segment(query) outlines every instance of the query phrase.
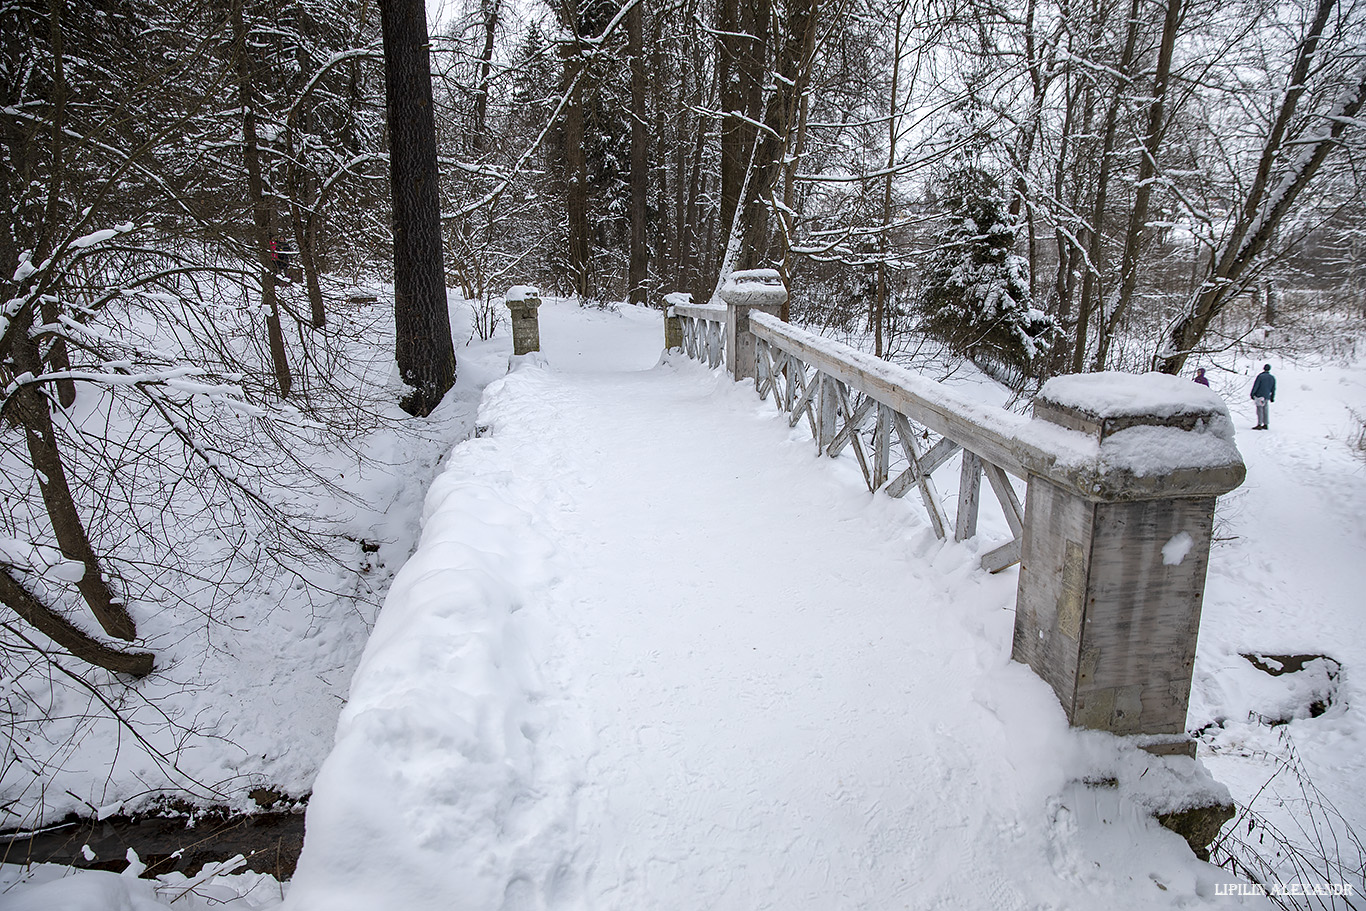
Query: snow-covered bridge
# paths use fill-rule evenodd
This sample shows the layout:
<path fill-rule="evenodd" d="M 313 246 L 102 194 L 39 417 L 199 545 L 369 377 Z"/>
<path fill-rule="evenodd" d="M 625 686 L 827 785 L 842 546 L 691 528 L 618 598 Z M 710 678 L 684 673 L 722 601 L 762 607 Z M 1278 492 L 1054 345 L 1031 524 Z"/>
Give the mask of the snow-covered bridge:
<path fill-rule="evenodd" d="M 1185 757 L 1155 758 L 1111 736 L 1072 728 L 1050 685 L 1011 656 L 1017 573 L 982 573 L 983 540 L 1015 537 L 1006 511 L 983 511 L 979 537 L 945 546 L 917 501 L 869 494 L 857 458 L 814 459 L 809 434 L 747 385 L 676 353 L 659 360 L 659 316 L 635 310 L 584 322 L 541 326 L 545 358 L 528 357 L 486 391 L 478 436 L 457 447 L 428 497 L 421 547 L 397 578 L 358 670 L 334 750 L 315 785 L 303 858 L 287 902 L 292 909 L 522 908 L 723 909 L 1150 907 L 1227 906 L 1215 874 L 1149 814 L 1211 786 Z M 783 401 L 800 416 L 800 392 L 782 391 Z"/>

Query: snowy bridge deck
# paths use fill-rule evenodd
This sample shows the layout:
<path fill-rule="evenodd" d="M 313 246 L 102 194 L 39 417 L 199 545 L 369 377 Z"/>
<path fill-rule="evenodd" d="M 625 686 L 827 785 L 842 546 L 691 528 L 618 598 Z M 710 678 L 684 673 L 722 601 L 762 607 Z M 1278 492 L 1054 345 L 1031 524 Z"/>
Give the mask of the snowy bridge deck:
<path fill-rule="evenodd" d="M 853 461 L 814 459 L 808 437 L 745 386 L 683 358 L 655 366 L 661 333 L 657 314 L 630 309 L 617 317 L 546 306 L 542 333 L 550 368 L 525 365 L 489 388 L 480 418 L 487 434 L 457 447 L 429 496 L 421 548 L 399 575 L 371 639 L 309 810 L 305 851 L 287 906 L 302 909 L 726 909 L 1160 907 L 1234 901 L 1213 896 L 1216 870 L 1194 861 L 1180 837 L 1156 827 L 1131 800 L 1173 783 L 1158 772 L 1135 784 L 1142 767 L 1104 736 L 1071 731 L 1049 685 L 1009 658 L 1016 574 L 981 572 L 973 545 L 941 544 L 915 503 L 869 495 Z M 1120 790 L 1094 790 L 1070 783 L 1089 776 L 1118 778 Z"/>

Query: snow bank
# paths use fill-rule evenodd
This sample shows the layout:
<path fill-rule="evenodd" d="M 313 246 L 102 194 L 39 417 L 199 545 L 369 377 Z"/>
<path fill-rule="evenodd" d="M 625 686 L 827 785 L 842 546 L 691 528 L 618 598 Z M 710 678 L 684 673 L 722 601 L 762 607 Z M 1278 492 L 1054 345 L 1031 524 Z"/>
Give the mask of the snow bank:
<path fill-rule="evenodd" d="M 193 878 L 178 873 L 158 875 L 155 879 L 138 878 L 146 867 L 130 849 L 128 868 L 121 873 L 86 870 L 78 871 L 51 863 L 26 867 L 10 864 L 0 865 L 0 906 L 7 911 L 165 911 L 168 907 L 185 911 L 220 911 L 225 908 L 241 911 L 265 911 L 279 908 L 283 893 L 281 884 L 268 874 L 228 872 L 240 868 L 241 856 L 222 864 L 208 864 Z"/>
<path fill-rule="evenodd" d="M 7 911 L 164 911 L 166 906 L 158 901 L 153 882 L 122 874 L 92 871 L 70 879 L 60 879 L 45 883 L 20 891 L 16 896 L 5 896 L 4 906 Z"/>
<path fill-rule="evenodd" d="M 514 872 L 537 866 L 537 831 L 557 823 L 535 744 L 553 719 L 543 700 L 538 651 L 545 633 L 531 626 L 518 612 L 547 585 L 553 545 L 534 527 L 541 490 L 519 480 L 496 437 L 471 440 L 456 449 L 427 497 L 420 547 L 395 579 L 353 681 L 349 702 L 339 721 L 336 746 L 320 772 L 308 811 L 306 843 L 287 905 L 290 909 L 495 908 Z M 547 873 L 560 861 L 552 855 L 543 862 Z M 481 408 L 480 425 L 497 422 Z"/>

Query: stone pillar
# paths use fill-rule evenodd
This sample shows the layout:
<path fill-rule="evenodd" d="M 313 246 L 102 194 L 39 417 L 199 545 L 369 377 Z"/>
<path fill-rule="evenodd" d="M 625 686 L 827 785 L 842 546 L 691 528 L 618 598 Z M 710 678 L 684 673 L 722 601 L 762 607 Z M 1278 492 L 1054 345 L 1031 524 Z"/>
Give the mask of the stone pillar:
<path fill-rule="evenodd" d="M 538 309 L 541 304 L 538 288 L 520 285 L 510 288 L 504 298 L 511 313 L 514 357 L 540 351 Z"/>
<path fill-rule="evenodd" d="M 678 304 L 688 305 L 692 302 L 691 296 L 685 292 L 673 292 L 665 295 L 666 310 L 664 321 L 664 349 L 669 350 L 682 349 L 684 343 L 681 320 L 674 312 L 673 307 Z"/>
<path fill-rule="evenodd" d="M 778 316 L 782 305 L 787 300 L 787 290 L 779 273 L 771 268 L 733 272 L 723 283 L 719 293 L 728 308 L 726 328 L 726 348 L 729 372 L 735 380 L 753 378 L 755 367 L 755 339 L 749 327 L 749 315 L 754 310 Z"/>
<path fill-rule="evenodd" d="M 1034 416 L 1095 439 L 1099 458 L 1083 469 L 1057 468 L 1029 475 L 1012 657 L 1028 665 L 1054 689 L 1072 725 L 1127 735 L 1149 735 L 1142 744 L 1152 752 L 1194 754 L 1194 744 L 1184 732 L 1208 560 L 1216 495 L 1235 488 L 1245 476 L 1225 406 L 1212 392 L 1187 390 L 1190 382 L 1160 375 L 1093 374 L 1055 378 L 1034 401 Z"/>

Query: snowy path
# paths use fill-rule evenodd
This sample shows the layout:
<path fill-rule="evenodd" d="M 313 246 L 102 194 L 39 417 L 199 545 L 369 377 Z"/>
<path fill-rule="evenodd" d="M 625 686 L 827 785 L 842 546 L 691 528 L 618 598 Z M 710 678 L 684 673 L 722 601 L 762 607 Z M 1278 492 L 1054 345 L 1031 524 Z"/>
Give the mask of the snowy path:
<path fill-rule="evenodd" d="M 1025 669 L 1008 661 L 1014 574 L 991 578 L 975 570 L 971 548 L 937 543 L 912 503 L 868 496 L 848 463 L 822 459 L 751 391 L 686 361 L 651 365 L 659 324 L 638 310 L 588 323 L 643 348 L 608 372 L 576 372 L 573 352 L 548 350 L 550 369 L 526 365 L 490 388 L 480 415 L 488 435 L 458 447 L 428 500 L 422 548 L 399 575 L 356 678 L 334 750 L 316 785 L 303 860 L 287 903 L 290 908 L 693 909 L 1228 907 L 1238 899 L 1213 896 L 1219 876 L 1115 793 L 1068 784 L 1098 770 L 1123 777 L 1106 742 L 1069 732 L 1049 689 Z M 549 311 L 541 333 L 548 339 L 573 316 Z"/>

